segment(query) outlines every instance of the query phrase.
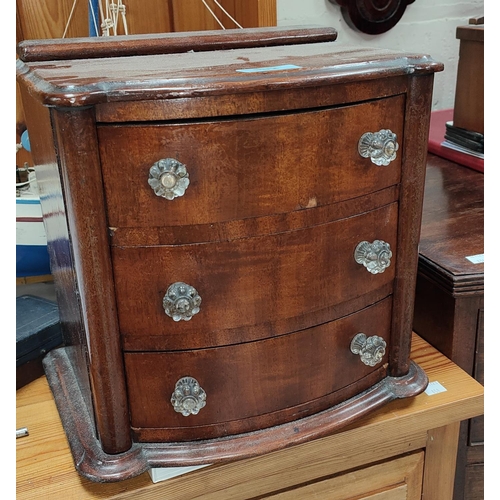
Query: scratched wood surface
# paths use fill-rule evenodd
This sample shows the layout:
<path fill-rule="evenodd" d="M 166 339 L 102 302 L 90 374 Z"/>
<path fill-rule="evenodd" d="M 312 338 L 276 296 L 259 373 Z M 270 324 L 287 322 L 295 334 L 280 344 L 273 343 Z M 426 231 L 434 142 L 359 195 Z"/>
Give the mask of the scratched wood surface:
<path fill-rule="evenodd" d="M 395 401 L 337 434 L 301 445 L 252 459 L 202 469 L 181 477 L 154 484 L 147 473 L 135 478 L 117 483 L 97 484 L 80 477 L 75 471 L 69 449 L 50 390 L 44 376 L 17 391 L 17 427 L 28 427 L 29 436 L 17 440 L 17 500 L 48 499 L 80 500 L 109 499 L 159 500 L 164 498 L 190 500 L 201 498 L 208 500 L 246 499 L 267 495 L 341 472 L 412 451 L 426 448 L 428 430 L 440 428 L 483 413 L 483 387 L 418 336 L 413 336 L 412 357 L 426 372 L 431 382 L 438 381 L 446 390 L 431 396 L 424 393 L 415 398 Z M 444 460 L 453 460 L 454 457 L 444 452 Z"/>

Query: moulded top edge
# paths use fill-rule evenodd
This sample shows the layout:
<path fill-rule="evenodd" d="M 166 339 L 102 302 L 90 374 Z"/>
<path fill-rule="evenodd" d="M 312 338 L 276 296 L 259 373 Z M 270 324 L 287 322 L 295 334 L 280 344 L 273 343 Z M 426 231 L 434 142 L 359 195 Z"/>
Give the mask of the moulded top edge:
<path fill-rule="evenodd" d="M 28 87 L 31 93 L 47 105 L 58 106 L 80 106 L 108 102 L 194 97 L 326 85 L 405 75 L 431 73 L 443 70 L 443 65 L 435 61 L 428 55 L 404 53 L 381 49 L 357 48 L 342 46 L 332 42 L 245 48 L 199 52 L 192 51 L 174 54 L 162 54 L 53 61 L 17 62 L 18 79 Z"/>

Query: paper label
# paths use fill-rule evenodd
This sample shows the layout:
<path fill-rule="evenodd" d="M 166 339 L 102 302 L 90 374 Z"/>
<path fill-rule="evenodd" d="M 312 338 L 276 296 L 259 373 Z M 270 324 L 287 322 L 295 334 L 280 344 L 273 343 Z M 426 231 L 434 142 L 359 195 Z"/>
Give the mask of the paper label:
<path fill-rule="evenodd" d="M 155 468 L 149 469 L 148 471 L 153 483 L 164 481 L 172 478 L 177 477 L 204 467 L 206 467 L 211 464 L 205 465 L 191 466 L 181 467 L 177 467 Z"/>
<path fill-rule="evenodd" d="M 484 263 L 484 254 L 478 254 L 476 255 L 464 257 L 468 260 L 474 264 L 477 264 Z"/>
<path fill-rule="evenodd" d="M 429 383 L 427 388 L 425 391 L 426 394 L 430 396 L 433 395 L 443 392 L 447 391 L 438 381 L 434 381 Z"/>

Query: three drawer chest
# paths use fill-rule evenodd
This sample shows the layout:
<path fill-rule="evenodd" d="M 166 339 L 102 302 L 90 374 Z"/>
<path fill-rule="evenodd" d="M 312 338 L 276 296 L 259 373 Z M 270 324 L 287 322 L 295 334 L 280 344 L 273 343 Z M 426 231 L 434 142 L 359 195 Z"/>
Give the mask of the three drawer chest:
<path fill-rule="evenodd" d="M 96 481 L 118 481 L 141 473 L 149 468 L 214 463 L 253 456 L 329 434 L 395 398 L 411 397 L 426 389 L 427 375 L 409 359 L 433 77 L 443 67 L 428 56 L 375 49 L 340 47 L 334 29 L 298 27 L 119 37 L 115 40 L 89 39 L 24 41 L 18 47 L 17 71 L 36 170 L 66 346 L 50 352 L 43 362 L 79 472 Z"/>

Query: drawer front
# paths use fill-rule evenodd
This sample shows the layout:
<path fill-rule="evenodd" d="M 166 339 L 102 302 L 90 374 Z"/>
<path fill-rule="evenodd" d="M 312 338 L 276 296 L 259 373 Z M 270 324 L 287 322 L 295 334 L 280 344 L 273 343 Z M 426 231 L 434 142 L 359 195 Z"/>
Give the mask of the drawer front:
<path fill-rule="evenodd" d="M 351 472 L 343 473 L 315 481 L 309 482 L 294 488 L 289 488 L 280 492 L 260 497 L 267 500 L 302 500 L 306 499 L 337 500 L 420 500 L 422 495 L 422 487 L 424 464 L 424 452 L 420 451 L 403 457 L 386 460 L 377 464 L 358 469 Z"/>
<path fill-rule="evenodd" d="M 396 152 L 396 157 L 388 166 L 378 166 L 358 153 L 358 143 L 363 134 L 388 129 L 395 133 L 399 144 L 402 140 L 405 96 L 397 96 L 361 104 L 306 112 L 237 119 L 150 125 L 100 126 L 98 132 L 109 223 L 110 227 L 144 227 L 204 224 L 282 213 L 329 204 L 361 196 L 398 183 L 400 179 L 401 151 Z M 148 182 L 151 167 L 161 159 L 173 158 L 185 166 L 189 180 L 188 188 L 177 190 L 174 200 L 158 196 Z M 176 185 L 176 177 L 187 178 L 173 162 L 164 172 L 165 193 Z M 151 182 L 157 182 L 160 175 L 156 168 Z"/>
<path fill-rule="evenodd" d="M 313 328 L 275 338 L 232 346 L 188 351 L 165 352 L 125 353 L 125 362 L 132 428 L 164 428 L 162 439 L 194 439 L 217 435 L 217 424 L 223 424 L 226 430 L 231 426 L 231 432 L 241 432 L 259 428 L 265 420 L 272 425 L 327 408 L 335 399 L 335 393 L 348 386 L 353 392 L 350 396 L 361 392 L 375 381 L 368 375 L 377 371 L 379 379 L 385 376 L 384 364 L 387 360 L 387 354 L 373 367 L 363 363 L 360 356 L 351 352 L 350 345 L 357 333 L 382 337 L 389 346 L 391 298 L 386 299 L 353 315 Z M 171 401 L 178 381 L 187 377 L 195 378 L 205 395 L 205 404 L 198 413 L 185 416 L 175 410 Z M 192 397 L 181 390 L 183 396 Z"/>
<path fill-rule="evenodd" d="M 385 296 L 390 293 L 395 271 L 397 224 L 397 202 L 364 214 L 300 230 L 260 237 L 193 245 L 112 248 L 118 314 L 124 349 L 129 350 L 159 350 L 190 349 L 239 343 L 287 333 L 328 321 L 373 303 L 376 292 L 382 290 Z M 198 312 L 189 318 L 176 321 L 164 311 L 165 299 L 171 284 L 182 283 L 194 288 L 201 299 Z M 379 274 L 373 274 L 355 260 L 355 249 L 361 241 L 373 242 L 379 239 L 389 244 L 393 254 L 389 267 Z M 336 312 L 335 308 L 344 303 L 349 304 Z"/>

